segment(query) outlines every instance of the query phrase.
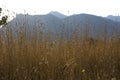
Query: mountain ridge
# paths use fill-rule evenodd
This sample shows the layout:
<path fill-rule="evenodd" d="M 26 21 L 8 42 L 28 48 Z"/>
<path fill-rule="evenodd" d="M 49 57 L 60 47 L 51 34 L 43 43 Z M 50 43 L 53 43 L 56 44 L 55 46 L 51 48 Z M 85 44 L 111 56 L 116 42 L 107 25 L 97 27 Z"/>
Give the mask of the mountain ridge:
<path fill-rule="evenodd" d="M 104 17 L 94 15 L 90 14 L 84 14 L 86 13 L 71 15 L 72 16 L 67 16 L 64 18 L 59 18 L 59 17 L 54 15 L 50 13 L 49 13 L 45 15 L 18 15 L 17 14 L 16 18 L 15 18 L 10 22 L 9 23 L 15 26 L 13 27 L 16 28 L 16 22 L 18 26 L 23 26 L 23 23 L 26 28 L 27 26 L 31 28 L 38 27 L 42 27 L 43 31 L 46 32 L 50 29 L 52 33 L 56 34 L 55 33 L 57 32 L 60 33 L 64 27 L 64 31 L 66 34 L 66 36 L 71 36 L 73 33 L 75 29 L 82 30 L 84 30 L 80 32 L 84 34 L 85 32 L 86 27 L 88 27 L 90 31 L 89 30 L 89 35 L 95 37 L 93 36 L 97 36 L 97 34 L 103 34 L 105 30 L 104 30 L 105 28 L 109 30 L 107 30 L 109 36 L 112 35 L 112 30 L 113 32 L 114 28 L 117 28 L 118 32 L 117 31 L 117 36 L 119 31 L 120 33 L 120 23 Z M 116 25 L 117 23 L 117 27 Z"/>

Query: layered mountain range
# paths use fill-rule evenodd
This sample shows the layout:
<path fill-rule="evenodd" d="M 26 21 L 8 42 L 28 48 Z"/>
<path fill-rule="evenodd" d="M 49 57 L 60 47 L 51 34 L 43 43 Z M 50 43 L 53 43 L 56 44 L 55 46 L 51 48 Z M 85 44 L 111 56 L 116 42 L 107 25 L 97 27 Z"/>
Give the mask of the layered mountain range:
<path fill-rule="evenodd" d="M 120 17 L 118 16 L 111 16 L 111 15 L 107 17 L 95 16 L 96 15 L 84 14 L 77 14 L 69 16 L 64 15 L 58 12 L 53 12 L 53 11 L 45 15 L 36 15 L 20 14 L 16 15 L 16 17 L 12 20 L 10 21 L 8 25 L 12 25 L 10 26 L 14 29 L 16 29 L 23 26 L 27 28 L 34 28 L 39 27 L 43 32 L 47 32 L 49 30 L 50 32 L 54 34 L 58 33 L 62 33 L 64 32 L 67 36 L 71 36 L 76 30 L 78 33 L 79 34 L 85 34 L 87 31 L 89 35 L 93 37 L 97 36 L 98 34 L 103 35 L 106 33 L 109 37 L 110 36 L 114 33 L 113 32 L 118 36 L 120 36 Z M 118 19 L 118 20 L 115 19 L 119 18 Z"/>

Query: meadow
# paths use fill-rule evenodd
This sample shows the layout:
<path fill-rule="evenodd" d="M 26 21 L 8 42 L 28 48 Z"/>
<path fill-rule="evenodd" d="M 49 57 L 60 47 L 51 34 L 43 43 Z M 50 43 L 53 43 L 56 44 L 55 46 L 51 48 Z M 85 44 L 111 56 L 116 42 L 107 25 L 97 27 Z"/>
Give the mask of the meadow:
<path fill-rule="evenodd" d="M 107 36 L 103 36 L 99 35 L 96 39 L 89 38 L 87 31 L 85 37 L 80 37 L 80 35 L 76 33 L 72 34 L 75 36 L 69 39 L 65 39 L 61 36 L 57 36 L 57 38 L 56 39 L 52 39 L 52 34 L 51 36 L 49 32 L 46 36 L 42 36 L 44 35 L 36 29 L 35 28 L 33 33 L 24 28 L 20 27 L 17 32 L 18 33 L 14 34 L 11 28 L 6 28 L 6 31 L 2 30 L 0 30 L 0 80 L 119 80 L 120 78 L 120 42 L 119 38 L 115 38 L 114 34 L 113 34 L 108 41 L 105 37 Z"/>

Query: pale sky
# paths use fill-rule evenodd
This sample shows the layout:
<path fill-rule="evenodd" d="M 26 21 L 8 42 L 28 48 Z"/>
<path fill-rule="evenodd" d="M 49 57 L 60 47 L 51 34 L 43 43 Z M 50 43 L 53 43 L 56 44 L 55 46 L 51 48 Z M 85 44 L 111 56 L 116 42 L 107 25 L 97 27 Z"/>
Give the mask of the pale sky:
<path fill-rule="evenodd" d="M 50 12 L 51 11 L 57 11 L 62 13 L 66 15 L 70 15 L 75 14 L 85 13 L 92 14 L 100 16 L 115 15 L 119 15 L 120 13 L 120 0 L 0 0 L 0 7 L 5 7 L 5 8 L 18 13 L 22 13 L 37 14 L 46 14 Z"/>

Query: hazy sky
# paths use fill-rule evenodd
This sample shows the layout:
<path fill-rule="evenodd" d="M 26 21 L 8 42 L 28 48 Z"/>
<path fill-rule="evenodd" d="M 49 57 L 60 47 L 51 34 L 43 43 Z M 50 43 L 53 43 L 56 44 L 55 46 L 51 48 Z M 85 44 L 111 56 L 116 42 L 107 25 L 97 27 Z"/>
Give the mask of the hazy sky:
<path fill-rule="evenodd" d="M 119 15 L 120 13 L 120 0 L 0 0 L 0 6 L 5 7 L 5 8 L 13 11 L 18 13 L 22 13 L 26 11 L 27 12 L 30 14 L 46 14 L 51 11 L 58 11 L 66 15 L 77 14 L 83 13 L 94 14 L 100 16 L 115 15 Z"/>

